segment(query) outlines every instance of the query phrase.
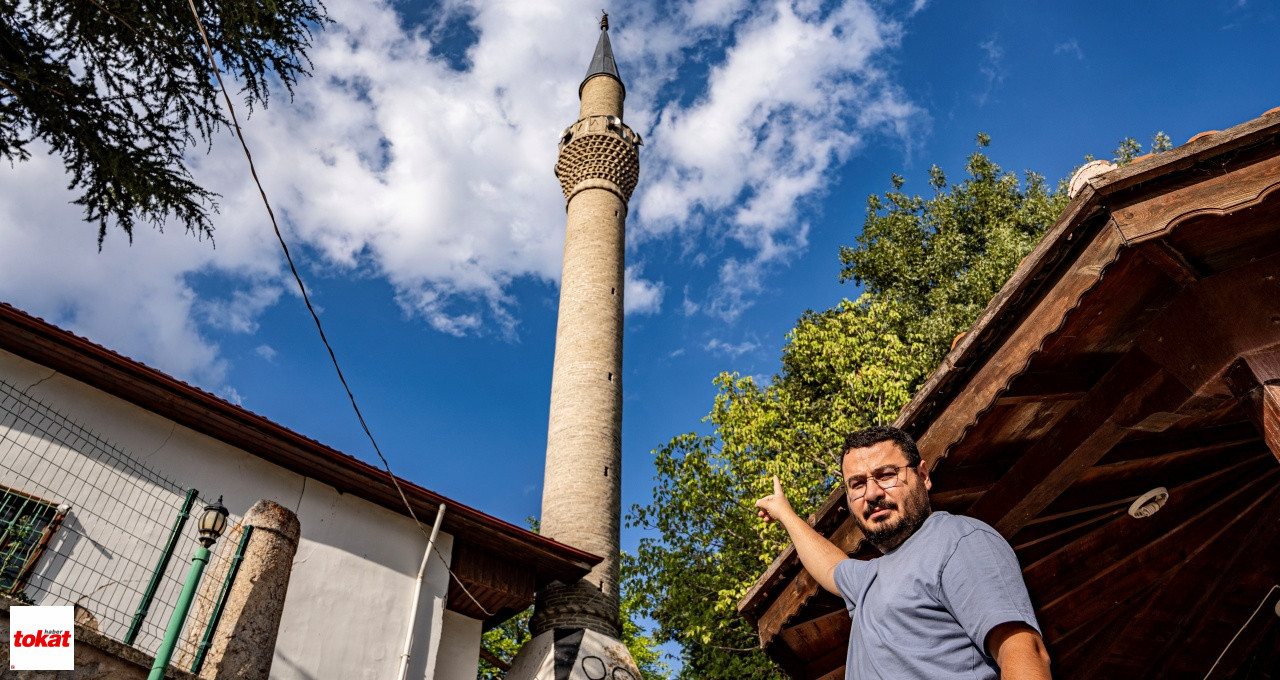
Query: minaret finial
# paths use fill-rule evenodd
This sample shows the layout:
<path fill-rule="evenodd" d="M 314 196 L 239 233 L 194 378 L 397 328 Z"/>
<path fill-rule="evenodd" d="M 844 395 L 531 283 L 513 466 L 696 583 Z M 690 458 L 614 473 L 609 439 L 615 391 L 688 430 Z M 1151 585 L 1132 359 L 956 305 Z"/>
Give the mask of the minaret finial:
<path fill-rule="evenodd" d="M 579 94 L 581 98 L 583 87 L 587 81 L 598 75 L 607 75 L 622 83 L 613 53 L 608 32 L 609 24 L 607 11 L 602 10 L 602 16 L 600 22 L 601 30 L 595 52 L 588 69 L 587 74 L 580 86 Z"/>

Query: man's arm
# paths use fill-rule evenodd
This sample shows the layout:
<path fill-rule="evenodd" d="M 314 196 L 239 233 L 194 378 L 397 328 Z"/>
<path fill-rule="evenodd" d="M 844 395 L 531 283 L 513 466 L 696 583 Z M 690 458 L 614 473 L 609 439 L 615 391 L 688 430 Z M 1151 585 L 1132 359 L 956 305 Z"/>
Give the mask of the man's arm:
<path fill-rule="evenodd" d="M 773 476 L 774 493 L 757 501 L 755 505 L 759 510 L 758 515 L 766 521 L 778 521 L 788 533 L 796 549 L 797 554 L 806 570 L 827 590 L 833 594 L 840 595 L 834 579 L 834 569 L 838 563 L 848 558 L 844 551 L 814 530 L 806 521 L 795 513 L 784 494 L 778 476 Z"/>
<path fill-rule="evenodd" d="M 1027 624 L 1020 622 L 1007 622 L 993 628 L 987 639 L 988 653 L 996 660 L 1002 680 L 1047 680 L 1051 678 L 1049 667 L 1050 661 L 1047 651 L 1039 634 Z"/>

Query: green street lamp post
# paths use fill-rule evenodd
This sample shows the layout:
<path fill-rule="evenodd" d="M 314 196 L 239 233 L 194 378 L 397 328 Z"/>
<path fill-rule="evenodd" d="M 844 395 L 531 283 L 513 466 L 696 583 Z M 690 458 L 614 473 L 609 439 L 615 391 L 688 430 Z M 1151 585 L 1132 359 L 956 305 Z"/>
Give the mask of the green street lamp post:
<path fill-rule="evenodd" d="M 199 540 L 201 544 L 193 554 L 191 567 L 166 631 L 165 635 L 147 680 L 162 680 L 173 653 L 203 571 L 210 557 L 210 548 L 227 528 L 228 511 L 222 504 L 221 495 L 216 503 L 205 507 L 199 523 Z"/>

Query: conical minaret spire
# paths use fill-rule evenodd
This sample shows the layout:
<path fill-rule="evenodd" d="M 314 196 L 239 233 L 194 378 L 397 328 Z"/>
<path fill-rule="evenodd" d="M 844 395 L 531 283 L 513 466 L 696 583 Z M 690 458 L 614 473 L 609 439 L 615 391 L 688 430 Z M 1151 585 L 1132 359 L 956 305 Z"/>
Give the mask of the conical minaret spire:
<path fill-rule="evenodd" d="M 555 171 L 566 200 L 566 233 L 552 383 L 541 519 L 541 534 L 605 558 L 585 578 L 573 583 L 553 583 L 538 591 L 530 627 L 533 636 L 517 657 L 507 679 L 565 679 L 640 676 L 619 636 L 619 542 L 621 507 L 622 361 L 625 222 L 630 198 L 638 180 L 640 137 L 623 123 L 624 88 L 613 53 L 605 14 L 595 52 L 580 88 L 580 118 L 562 132 Z M 594 667 L 607 661 L 614 669 Z"/>
<path fill-rule="evenodd" d="M 600 24 L 601 31 L 597 45 L 586 76 L 580 85 L 579 94 L 581 99 L 583 89 L 588 81 L 597 76 L 606 76 L 611 77 L 623 86 L 623 91 L 625 96 L 625 86 L 618 71 L 616 61 L 613 54 L 608 32 L 608 14 L 603 14 Z"/>

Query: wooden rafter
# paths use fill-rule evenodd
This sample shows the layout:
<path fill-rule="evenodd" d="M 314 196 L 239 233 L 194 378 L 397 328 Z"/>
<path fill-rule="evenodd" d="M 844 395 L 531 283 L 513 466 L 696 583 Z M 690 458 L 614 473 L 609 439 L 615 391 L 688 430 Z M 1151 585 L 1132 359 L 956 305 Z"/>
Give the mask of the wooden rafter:
<path fill-rule="evenodd" d="M 1280 592 L 1263 586 L 1259 589 L 1266 594 L 1256 610 L 1259 615 L 1245 620 L 1237 635 L 1228 642 L 1229 646 L 1223 650 L 1220 658 L 1206 676 L 1206 680 L 1259 680 L 1274 678 L 1274 670 L 1280 657 L 1277 647 L 1280 642 L 1280 625 L 1275 616 L 1267 615 L 1277 606 Z M 1247 662 L 1249 666 L 1248 671 L 1244 667 Z"/>
<path fill-rule="evenodd" d="M 1253 458 L 1265 452 L 1265 447 L 1256 439 L 1250 442 L 1217 448 L 1206 448 L 1198 451 L 1169 454 L 1158 459 L 1147 459 L 1110 465 L 1095 465 L 1082 474 L 1077 482 L 1046 508 L 1028 527 L 1038 525 L 1040 517 L 1058 515 L 1082 507 L 1091 507 L 1104 502 L 1132 499 L 1150 489 L 1152 480 L 1158 480 L 1161 486 L 1171 487 L 1210 475 L 1233 463 Z M 1027 532 L 1023 531 L 1015 536 L 1017 541 L 1026 540 Z"/>
<path fill-rule="evenodd" d="M 1231 423 L 1231 424 L 1205 428 L 1189 432 L 1181 431 L 1161 433 L 1122 443 L 1109 452 L 1103 463 L 1117 463 L 1161 457 L 1173 453 L 1185 453 L 1214 450 L 1234 445 L 1257 441 L 1259 437 L 1255 429 L 1247 423 Z"/>
<path fill-rule="evenodd" d="M 1108 609 L 1099 620 L 1077 628 L 1061 638 L 1052 646 L 1051 655 L 1056 672 L 1059 677 L 1081 678 L 1095 677 L 1095 673 L 1107 661 L 1107 652 L 1135 617 L 1137 612 L 1156 600 L 1176 570 L 1145 585 L 1141 591 L 1134 593 L 1122 603 Z"/>
<path fill-rule="evenodd" d="M 1088 374 L 1079 370 L 1066 370 L 1060 371 L 1023 373 L 997 399 L 996 404 L 1001 406 L 1050 401 L 1066 401 L 1077 400 L 1084 397 L 1092 386 L 1093 382 Z"/>
<path fill-rule="evenodd" d="M 1256 457 L 1226 467 L 1212 475 L 1170 489 L 1170 501 L 1162 511 L 1150 519 L 1139 521 L 1123 514 L 1053 552 L 1024 566 L 1023 573 L 1028 587 L 1040 606 L 1052 604 L 1071 592 L 1087 588 L 1101 577 L 1100 570 L 1132 556 L 1135 549 L 1166 536 L 1206 510 L 1214 501 L 1219 502 L 1233 490 L 1239 490 L 1237 481 L 1268 470 L 1265 459 Z"/>
<path fill-rule="evenodd" d="M 1198 555 L 1220 535 L 1234 526 L 1256 506 L 1271 500 L 1264 491 L 1271 488 L 1280 474 L 1280 469 L 1274 469 L 1248 484 L 1238 485 L 1233 493 L 1225 495 L 1216 503 L 1201 505 L 1202 509 L 1153 540 L 1139 543 L 1141 547 L 1130 551 L 1119 559 L 1098 558 L 1097 562 L 1107 566 L 1093 569 L 1086 581 L 1064 591 L 1060 590 L 1041 603 L 1038 613 L 1047 623 L 1045 633 L 1050 642 L 1079 626 L 1085 625 L 1155 579 L 1191 560 Z M 1158 514 L 1151 523 L 1159 522 Z"/>
<path fill-rule="evenodd" d="M 1178 593 L 1196 593 L 1189 604 L 1180 605 L 1181 617 L 1172 630 L 1167 631 L 1165 643 L 1154 649 L 1149 656 L 1151 662 L 1142 680 L 1156 680 L 1170 676 L 1176 649 L 1188 640 L 1203 638 L 1194 630 L 1202 624 L 1209 609 L 1224 597 L 1226 591 L 1237 586 L 1242 569 L 1256 568 L 1258 550 L 1272 544 L 1280 533 L 1280 494 L 1273 494 L 1273 498 L 1251 517 L 1245 519 L 1246 533 L 1228 544 L 1223 554 L 1206 555 L 1196 562 L 1195 569 L 1188 569 L 1170 591 Z"/>
<path fill-rule="evenodd" d="M 990 524 L 1007 538 L 1014 535 L 1129 433 L 1129 428 L 1156 412 L 1175 411 L 1192 395 L 1183 385 L 1166 374 L 1142 352 L 1133 351 L 1121 358 L 1076 407 L 1059 421 L 1048 435 L 1043 437 L 1024 454 L 993 488 L 975 503 L 968 514 Z"/>
<path fill-rule="evenodd" d="M 1204 278 L 1207 274 L 1201 268 L 1191 262 L 1179 251 L 1163 239 L 1149 241 L 1138 247 L 1137 251 L 1142 257 L 1150 262 L 1177 283 L 1182 286 L 1190 285 Z"/>

